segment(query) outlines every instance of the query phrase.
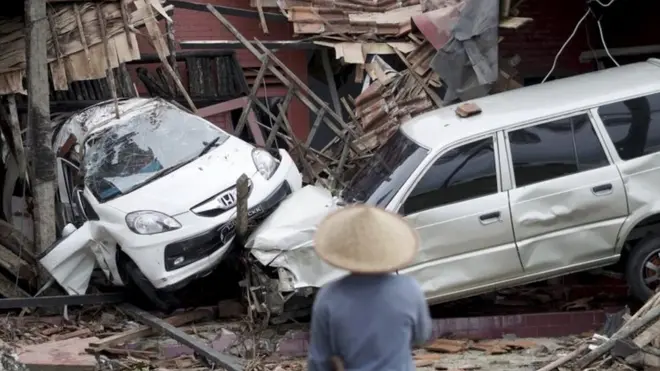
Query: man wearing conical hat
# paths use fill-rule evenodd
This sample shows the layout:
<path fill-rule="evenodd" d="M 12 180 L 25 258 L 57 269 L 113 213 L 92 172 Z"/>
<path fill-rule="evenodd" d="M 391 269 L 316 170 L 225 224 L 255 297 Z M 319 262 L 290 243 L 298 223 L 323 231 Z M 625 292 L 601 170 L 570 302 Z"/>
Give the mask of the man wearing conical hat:
<path fill-rule="evenodd" d="M 339 362 L 345 370 L 358 371 L 415 370 L 410 347 L 421 345 L 430 339 L 431 333 L 431 320 L 428 307 L 419 285 L 411 277 L 393 274 L 411 263 L 417 251 L 419 243 L 415 230 L 403 219 L 397 215 L 381 209 L 361 205 L 346 207 L 327 216 L 320 225 L 315 236 L 315 248 L 318 255 L 329 264 L 352 273 L 321 288 L 313 305 L 308 367 L 309 371 L 336 370 Z"/>

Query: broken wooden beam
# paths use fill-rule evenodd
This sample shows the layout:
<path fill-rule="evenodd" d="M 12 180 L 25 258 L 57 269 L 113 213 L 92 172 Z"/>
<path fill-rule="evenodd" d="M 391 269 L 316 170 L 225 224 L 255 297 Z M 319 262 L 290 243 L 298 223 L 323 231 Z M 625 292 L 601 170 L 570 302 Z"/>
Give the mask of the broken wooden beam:
<path fill-rule="evenodd" d="M 656 306 L 648 311 L 645 315 L 641 316 L 636 320 L 631 321 L 618 331 L 609 339 L 578 360 L 577 364 L 580 368 L 584 368 L 609 351 L 617 344 L 617 340 L 626 338 L 651 322 L 658 320 L 660 316 L 660 306 Z"/>
<path fill-rule="evenodd" d="M 150 336 L 155 333 L 151 326 L 142 326 L 141 327 L 123 332 L 104 338 L 97 342 L 91 342 L 89 345 L 94 348 L 111 348 L 131 341 Z M 173 326 L 179 327 L 199 320 L 212 318 L 214 311 L 210 309 L 198 309 L 178 314 L 169 317 L 163 320 Z"/>
<path fill-rule="evenodd" d="M 205 357 L 212 366 L 213 369 L 220 367 L 228 371 L 241 371 L 244 369 L 242 360 L 233 356 L 221 353 L 210 347 L 201 340 L 190 335 L 159 318 L 141 309 L 129 304 L 124 304 L 119 307 L 135 320 L 145 324 L 155 330 L 163 333 L 194 350 L 201 356 Z"/>

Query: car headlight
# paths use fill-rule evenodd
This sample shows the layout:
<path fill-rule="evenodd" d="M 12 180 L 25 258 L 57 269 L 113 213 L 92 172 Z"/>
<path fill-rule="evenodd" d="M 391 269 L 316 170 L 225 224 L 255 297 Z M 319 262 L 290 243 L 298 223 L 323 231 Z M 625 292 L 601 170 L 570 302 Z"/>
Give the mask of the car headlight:
<path fill-rule="evenodd" d="M 277 169 L 279 165 L 279 161 L 276 159 L 269 153 L 267 151 L 260 148 L 255 148 L 252 152 L 253 161 L 258 171 L 266 180 L 270 179 Z"/>
<path fill-rule="evenodd" d="M 154 211 L 137 211 L 127 214 L 125 219 L 128 227 L 135 233 L 143 235 L 151 235 L 165 232 L 177 229 L 181 227 L 181 225 L 178 221 L 171 217 L 162 213 Z"/>

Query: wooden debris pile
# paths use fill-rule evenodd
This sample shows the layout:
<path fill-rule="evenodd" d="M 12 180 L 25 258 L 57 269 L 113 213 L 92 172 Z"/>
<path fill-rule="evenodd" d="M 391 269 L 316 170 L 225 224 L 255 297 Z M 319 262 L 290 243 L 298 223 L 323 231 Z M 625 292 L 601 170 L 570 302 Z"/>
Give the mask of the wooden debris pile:
<path fill-rule="evenodd" d="M 361 1 L 329 0 L 319 1 L 283 0 L 281 9 L 287 12 L 289 21 L 293 23 L 295 34 L 320 34 L 331 33 L 335 34 L 366 35 L 373 37 L 397 36 L 409 32 L 411 27 L 411 17 L 423 13 L 419 0 L 407 0 L 395 2 L 389 0 Z"/>
<path fill-rule="evenodd" d="M 559 369 L 587 370 L 626 369 L 660 369 L 660 293 L 657 293 L 640 308 L 634 315 L 622 314 L 620 328 L 614 330 L 611 336 L 596 334 L 590 339 L 581 343 L 575 350 L 568 354 L 539 369 L 538 371 L 549 371 Z"/>
<path fill-rule="evenodd" d="M 413 117 L 438 107 L 420 82 L 420 78 L 411 70 L 396 72 L 377 55 L 372 62 L 367 64 L 365 68 L 373 82 L 355 100 L 355 115 L 362 135 L 357 139 L 357 147 L 363 151 L 371 151 L 382 145 L 400 125 Z"/>
<path fill-rule="evenodd" d="M 165 14 L 166 10 L 161 3 L 165 0 L 124 0 L 115 2 L 59 3 L 49 5 L 48 10 L 49 27 L 47 56 L 55 90 L 66 90 L 71 82 L 105 77 L 108 69 L 116 68 L 122 63 L 141 58 L 134 29 L 143 25 L 154 13 Z M 0 56 L 0 94 L 25 93 L 22 82 L 25 75 L 26 59 L 25 49 L 24 20 L 18 17 L 0 21 L 0 31 L 4 37 L 0 42 L 3 52 Z M 152 39 L 157 43 L 161 42 L 166 50 L 165 39 L 161 37 Z M 138 4 L 149 4 L 138 8 Z"/>
<path fill-rule="evenodd" d="M 156 327 L 138 325 L 127 317 L 124 309 L 118 310 L 95 308 L 88 308 L 81 311 L 71 310 L 71 321 L 59 316 L 47 317 L 21 317 L 7 316 L 0 320 L 0 345 L 10 345 L 19 354 L 18 361 L 28 366 L 44 365 L 56 368 L 60 365 L 64 369 L 86 366 L 102 366 L 102 363 L 110 363 L 115 366 L 111 369 L 212 369 L 203 358 L 191 352 L 179 353 L 162 348 L 163 339 L 148 340 L 168 331 Z M 218 318 L 240 318 L 244 313 L 244 308 L 236 303 L 236 306 L 206 307 L 176 313 L 161 321 L 171 326 L 182 334 L 192 334 L 204 338 L 202 334 L 213 335 L 227 327 L 237 329 L 238 325 L 217 322 Z M 170 349 L 175 348 L 175 342 L 170 342 Z M 49 353 L 43 357 L 37 353 Z M 197 339 L 198 344 L 206 344 L 202 341 Z"/>

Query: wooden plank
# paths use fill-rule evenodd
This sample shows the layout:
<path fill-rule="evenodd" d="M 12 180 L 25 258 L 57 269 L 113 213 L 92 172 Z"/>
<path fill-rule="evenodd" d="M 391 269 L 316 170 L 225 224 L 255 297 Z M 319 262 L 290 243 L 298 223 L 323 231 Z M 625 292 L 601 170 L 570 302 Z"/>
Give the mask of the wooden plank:
<path fill-rule="evenodd" d="M 248 119 L 248 115 L 252 109 L 252 105 L 256 99 L 256 96 L 261 85 L 262 81 L 270 63 L 270 59 L 265 57 L 262 61 L 262 65 L 258 73 L 249 95 L 248 94 L 249 99 L 247 104 L 243 110 L 234 131 L 236 136 L 239 138 Z"/>
<path fill-rule="evenodd" d="M 63 59 L 64 57 L 59 41 L 59 34 L 56 23 L 54 18 L 52 9 L 47 9 L 48 22 L 50 27 L 51 37 L 55 51 L 57 63 L 51 64 L 51 74 L 54 90 L 66 90 L 68 87 L 68 83 L 66 71 Z"/>
<path fill-rule="evenodd" d="M 0 294 L 6 298 L 21 297 L 31 297 L 31 295 L 19 287 L 18 286 L 15 281 L 9 279 L 1 273 L 0 276 Z"/>
<path fill-rule="evenodd" d="M 236 192 L 237 196 L 236 207 L 236 235 L 238 246 L 243 247 L 247 233 L 248 227 L 248 207 L 249 185 L 249 179 L 244 173 L 236 180 Z"/>
<path fill-rule="evenodd" d="M 256 3 L 259 17 L 262 30 L 264 34 L 268 34 L 269 32 L 267 24 L 265 18 L 262 4 L 262 0 L 256 0 Z"/>
<path fill-rule="evenodd" d="M 184 332 L 151 314 L 129 304 L 124 304 L 119 307 L 136 320 L 140 322 L 144 323 L 157 330 L 165 333 L 169 336 L 181 343 L 195 350 L 197 354 L 204 357 L 212 364 L 211 368 L 215 369 L 218 367 L 223 368 L 228 371 L 243 371 L 243 361 L 236 357 L 229 355 L 220 353 L 203 342 L 199 339 Z"/>
<path fill-rule="evenodd" d="M 22 132 L 19 119 L 15 95 L 12 94 L 7 97 L 9 111 L 9 119 L 14 145 L 16 152 L 16 159 L 18 167 L 19 175 L 23 177 L 27 177 L 27 160 L 26 153 L 21 133 Z"/>
<path fill-rule="evenodd" d="M 96 4 L 96 7 L 99 24 L 101 35 L 103 41 L 104 51 L 106 62 L 106 69 L 107 79 L 109 84 L 112 97 L 114 101 L 116 119 L 120 117 L 114 74 L 110 58 L 110 52 L 105 21 L 105 17 L 100 4 Z"/>
<path fill-rule="evenodd" d="M 272 145 L 276 138 L 276 134 L 278 133 L 283 122 L 283 116 L 286 116 L 288 113 L 288 108 L 291 101 L 294 95 L 293 89 L 290 88 L 287 92 L 283 101 L 281 104 L 277 119 L 275 121 L 272 125 L 273 125 L 265 143 L 265 147 L 268 148 Z"/>
<path fill-rule="evenodd" d="M 120 8 L 124 31 L 128 39 L 130 49 L 132 53 L 139 48 L 134 41 L 134 39 L 130 36 L 132 32 L 130 28 L 131 28 L 130 21 L 130 13 L 128 9 L 128 0 L 120 0 Z M 85 36 L 81 36 L 82 39 Z"/>
<path fill-rule="evenodd" d="M 312 90 L 298 78 L 258 40 L 255 41 L 261 52 L 248 42 L 245 38 L 226 18 L 216 11 L 212 5 L 208 5 L 207 8 L 238 40 L 242 42 L 249 51 L 260 60 L 264 57 L 263 53 L 267 57 L 287 74 L 287 77 L 274 66 L 269 67 L 272 73 L 286 85 L 291 87 L 291 81 L 299 88 L 295 90 L 296 96 L 309 108 L 318 113 L 318 109 L 310 99 L 314 100 L 319 107 L 327 107 L 327 104 L 311 91 Z M 336 122 L 345 126 L 344 130 L 348 130 L 354 137 L 357 137 L 356 133 L 350 128 L 345 125 L 341 117 L 331 110 L 328 111 Z M 342 130 L 339 129 L 333 121 L 324 116 L 324 123 L 337 135 L 341 135 Z M 361 152 L 351 141 L 349 148 L 359 155 Z"/>
<path fill-rule="evenodd" d="M 310 147 L 312 142 L 321 123 L 324 118 L 325 114 L 325 107 L 321 107 L 321 108 L 318 112 L 313 124 L 308 135 L 308 137 L 306 141 L 306 146 Z"/>
<path fill-rule="evenodd" d="M 163 65 L 170 76 L 185 99 L 192 111 L 196 113 L 197 109 L 182 83 L 168 62 L 166 58 L 167 53 L 165 49 L 167 47 L 162 45 L 162 35 L 151 6 L 144 0 L 136 0 L 134 3 L 139 10 L 146 10 L 147 16 L 144 20 L 147 30 L 153 41 L 154 39 L 153 45 Z"/>
<path fill-rule="evenodd" d="M 341 116 L 342 114 L 341 107 L 339 102 L 339 98 L 336 84 L 335 83 L 334 74 L 332 73 L 330 61 L 328 47 L 321 50 L 322 63 L 331 97 L 334 109 L 337 114 Z"/>
<path fill-rule="evenodd" d="M 111 348 L 135 340 L 153 335 L 154 333 L 153 329 L 148 326 L 140 326 L 138 328 L 120 333 L 89 344 L 91 347 L 100 348 Z M 165 321 L 171 325 L 178 327 L 203 319 L 211 318 L 213 314 L 213 310 L 203 309 L 195 310 L 179 314 L 166 318 Z"/>
<path fill-rule="evenodd" d="M 208 117 L 227 112 L 247 106 L 248 98 L 246 97 L 241 97 L 235 99 L 219 103 L 206 107 L 200 108 L 197 114 L 201 117 Z"/>

